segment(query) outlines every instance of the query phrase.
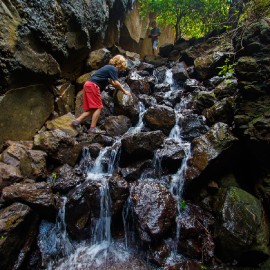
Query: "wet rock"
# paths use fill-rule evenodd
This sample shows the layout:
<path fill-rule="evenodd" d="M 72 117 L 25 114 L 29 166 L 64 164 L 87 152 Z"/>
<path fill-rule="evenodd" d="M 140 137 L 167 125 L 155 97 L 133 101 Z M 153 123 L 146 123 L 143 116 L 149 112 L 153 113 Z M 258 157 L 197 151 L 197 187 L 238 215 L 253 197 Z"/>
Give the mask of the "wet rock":
<path fill-rule="evenodd" d="M 124 115 L 131 119 L 132 124 L 133 124 L 137 123 L 139 115 L 139 110 L 138 99 L 135 95 L 129 96 L 128 96 L 124 94 L 120 91 L 118 91 L 114 98 L 115 104 L 115 114 L 118 115 Z M 125 87 L 128 88 L 130 88 L 126 85 Z"/>
<path fill-rule="evenodd" d="M 140 74 L 139 76 L 139 72 L 135 70 L 132 70 L 129 74 L 127 80 L 128 84 L 130 85 L 135 82 L 137 82 L 143 79 L 143 78 Z"/>
<path fill-rule="evenodd" d="M 144 77 L 143 81 L 146 83 L 148 83 L 150 85 L 151 91 L 150 93 L 153 91 L 154 87 L 157 83 L 157 78 L 154 76 L 146 76 L 148 77 Z"/>
<path fill-rule="evenodd" d="M 134 210 L 137 220 L 136 224 L 139 231 L 140 236 L 141 240 L 148 242 L 154 240 L 156 240 L 164 236 L 169 230 L 173 224 L 176 212 L 176 207 L 174 199 L 169 191 L 164 187 L 156 183 L 152 183 L 140 182 L 132 186 L 131 191 L 131 196 L 134 206 Z"/>
<path fill-rule="evenodd" d="M 228 57 L 228 53 L 222 52 L 214 52 L 207 55 L 196 58 L 194 62 L 195 69 L 197 73 L 199 78 L 204 80 L 205 79 L 209 78 L 215 75 L 217 75 L 218 71 L 217 67 L 220 67 L 224 65 L 225 61 Z"/>
<path fill-rule="evenodd" d="M 164 93 L 170 91 L 170 85 L 166 83 L 161 83 L 163 84 L 156 84 L 154 87 L 153 92 L 162 92 Z"/>
<path fill-rule="evenodd" d="M 67 164 L 66 164 L 54 170 L 54 174 L 51 178 L 52 182 L 52 188 L 54 192 L 66 193 L 77 185 L 85 180 L 82 176 L 76 175 L 73 168 Z"/>
<path fill-rule="evenodd" d="M 154 69 L 154 65 L 144 62 L 142 62 L 138 68 L 139 72 L 140 70 L 144 70 L 150 73 L 151 74 L 153 73 Z"/>
<path fill-rule="evenodd" d="M 14 167 L 18 168 L 23 176 L 35 179 L 44 179 L 47 174 L 47 168 L 46 161 L 47 155 L 44 151 L 34 150 L 30 150 L 22 144 L 16 142 L 11 144 L 8 148 L 3 151 L 0 159 L 5 163 Z"/>
<path fill-rule="evenodd" d="M 235 103 L 233 98 L 225 98 L 218 102 L 217 102 L 211 107 L 203 111 L 203 115 L 207 118 L 207 123 L 211 125 L 217 122 L 222 122 L 231 125 L 234 118 L 235 107 Z"/>
<path fill-rule="evenodd" d="M 168 69 L 166 66 L 160 66 L 162 67 L 157 67 L 154 72 L 154 74 L 158 80 L 158 83 L 162 83 L 164 82 L 166 78 L 166 74 Z"/>
<path fill-rule="evenodd" d="M 201 264 L 195 261 L 184 261 L 175 264 L 169 265 L 165 265 L 164 270 L 184 270 L 188 269 L 197 270 L 201 270 L 204 266 Z"/>
<path fill-rule="evenodd" d="M 213 89 L 215 96 L 219 99 L 221 99 L 225 97 L 229 97 L 237 94 L 237 88 L 238 84 L 237 83 L 237 79 L 235 78 L 230 78 L 226 79 L 216 86 L 214 90 Z"/>
<path fill-rule="evenodd" d="M 141 102 L 142 102 L 145 107 L 146 108 L 156 105 L 157 103 L 156 99 L 154 97 L 146 95 L 139 95 L 138 97 Z"/>
<path fill-rule="evenodd" d="M 253 264 L 255 265 L 265 260 L 269 255 L 269 249 L 268 245 L 269 241 L 269 229 L 265 219 L 260 201 L 249 193 L 236 187 L 229 187 L 231 188 L 221 190 L 219 198 L 216 202 L 216 210 L 220 217 L 220 222 L 216 224 L 217 228 L 218 254 L 226 261 L 232 261 L 235 259 L 247 265 Z"/>
<path fill-rule="evenodd" d="M 135 134 L 131 134 L 126 136 L 122 138 L 121 153 L 120 162 L 124 164 L 131 163 L 137 160 L 145 160 L 149 158 L 153 157 L 154 150 L 160 148 L 162 144 L 165 137 L 163 133 L 160 131 L 154 131 L 150 132 L 146 132 Z"/>
<path fill-rule="evenodd" d="M 128 130 L 131 126 L 131 122 L 129 118 L 123 115 L 118 115 L 120 116 L 110 116 L 106 118 L 104 126 L 106 131 L 109 136 L 118 136 L 122 135 L 128 131 Z"/>
<path fill-rule="evenodd" d="M 202 91 L 200 91 L 195 98 L 195 104 L 196 108 L 197 108 L 201 111 L 202 111 L 207 108 L 209 108 L 214 105 L 217 100 L 215 96 L 214 92 Z"/>
<path fill-rule="evenodd" d="M 72 166 L 74 166 L 80 154 L 84 144 L 77 144 L 75 139 L 60 129 L 56 129 L 52 131 L 46 131 L 39 134 L 35 135 L 34 140 L 34 149 L 39 149 L 46 152 L 48 154 L 49 158 L 53 160 L 57 164 L 63 164 L 67 163 Z"/>
<path fill-rule="evenodd" d="M 238 139 L 233 136 L 229 128 L 226 124 L 222 123 L 216 123 L 206 134 L 196 138 L 192 141 L 191 148 L 192 150 L 191 155 L 187 162 L 188 167 L 186 171 L 186 180 L 190 181 L 200 176 L 202 172 L 206 170 L 210 165 L 214 163 L 217 170 L 218 167 L 217 164 L 223 164 L 227 163 L 223 160 L 221 163 L 222 156 L 225 152 L 232 148 L 235 143 Z"/>
<path fill-rule="evenodd" d="M 11 165 L 6 164 L 2 162 L 0 162 L 0 193 L 3 187 L 8 186 L 17 182 L 20 182 L 23 178 L 19 169 Z"/>
<path fill-rule="evenodd" d="M 16 201 L 24 203 L 36 209 L 39 213 L 45 217 L 51 218 L 55 217 L 57 210 L 58 196 L 52 193 L 51 187 L 45 182 L 38 183 L 18 183 L 4 188 L 2 192 L 3 199 L 8 203 L 12 202 L 16 202 Z"/>
<path fill-rule="evenodd" d="M 199 259 L 203 258 L 203 262 L 207 262 L 214 257 L 214 250 L 215 246 L 213 237 L 210 229 L 214 223 L 214 217 L 209 213 L 204 211 L 197 206 L 189 204 L 187 204 L 185 208 L 181 210 L 180 218 L 176 221 L 179 223 L 179 231 L 180 239 L 178 243 L 178 248 L 180 253 L 191 258 L 195 258 Z"/>
<path fill-rule="evenodd" d="M 172 109 L 167 106 L 160 105 L 156 105 L 156 106 L 148 108 L 143 117 L 143 122 L 153 130 L 161 130 L 166 134 L 168 135 L 171 129 L 172 129 L 176 122 L 176 117 L 173 109 Z"/>
<path fill-rule="evenodd" d="M 195 114 L 190 114 L 185 117 L 180 119 L 180 124 L 182 129 L 181 134 L 182 138 L 188 141 L 192 141 L 193 139 L 202 135 L 206 133 L 209 129 L 210 128 L 206 125 L 205 120 L 202 116 L 199 116 Z"/>
<path fill-rule="evenodd" d="M 186 79 L 186 80 L 183 86 L 186 91 L 190 91 L 191 92 L 195 90 L 199 85 L 200 84 L 199 81 L 198 81 L 195 79 Z"/>
<path fill-rule="evenodd" d="M 151 88 L 149 83 L 142 80 L 138 80 L 140 81 L 135 81 L 130 84 L 130 88 L 132 93 L 135 94 L 145 94 L 149 95 L 151 92 Z"/>
<path fill-rule="evenodd" d="M 103 135 L 97 135 L 92 139 L 92 143 L 96 143 L 100 144 L 104 146 L 112 146 L 115 140 L 112 137 Z"/>
<path fill-rule="evenodd" d="M 0 210 L 0 232 L 1 236 L 0 243 L 0 265 L 1 269 L 19 269 L 24 261 L 30 250 L 31 246 L 34 241 L 37 234 L 39 220 L 38 216 L 30 207 L 20 203 L 15 203 L 5 208 Z"/>
<path fill-rule="evenodd" d="M 185 63 L 183 62 L 181 62 L 179 63 L 172 68 L 173 79 L 178 82 L 180 81 L 183 82 L 187 79 L 189 78 L 188 72 L 187 71 L 187 67 Z"/>
<path fill-rule="evenodd" d="M 209 79 L 203 81 L 205 82 L 203 82 L 205 86 L 209 88 L 209 90 L 212 90 L 213 89 L 218 85 L 224 81 L 224 76 L 215 76 Z"/>
<path fill-rule="evenodd" d="M 91 223 L 91 219 L 99 216 L 100 198 L 99 199 L 100 193 L 100 184 L 96 181 L 87 180 L 73 190 L 70 191 L 67 196 L 66 210 L 65 217 L 67 225 L 67 229 L 69 233 L 72 238 L 77 240 L 88 239 L 91 237 L 91 229 L 90 231 Z"/>
<path fill-rule="evenodd" d="M 162 266 L 166 265 L 166 260 L 170 255 L 170 249 L 166 243 L 159 243 L 161 244 L 157 245 L 150 246 L 149 250 L 150 256 L 149 260 L 157 264 L 158 265 Z"/>
<path fill-rule="evenodd" d="M 103 148 L 101 144 L 99 143 L 93 143 L 88 146 L 88 147 L 91 157 L 96 158 L 97 158 L 102 148 Z"/>
<path fill-rule="evenodd" d="M 157 150 L 156 152 L 156 156 L 157 160 L 159 160 L 162 170 L 166 172 L 172 173 L 176 173 L 177 171 L 180 167 L 182 163 L 182 161 L 185 155 L 185 153 L 182 147 L 176 142 L 172 140 L 165 140 L 163 148 Z M 154 167 L 158 167 L 157 165 Z"/>
<path fill-rule="evenodd" d="M 129 195 L 129 188 L 128 184 L 125 179 L 119 176 L 111 176 L 109 180 L 109 184 L 110 194 L 112 202 L 112 206 L 111 213 L 112 215 L 121 214 L 123 209 L 124 204 L 126 201 Z"/>
<path fill-rule="evenodd" d="M 143 172 L 146 168 L 151 168 L 152 166 L 152 161 L 150 160 L 146 160 L 148 161 L 143 161 L 135 162 L 132 164 L 124 168 L 121 168 L 120 171 L 121 175 L 129 182 L 136 181 L 138 180 Z"/>

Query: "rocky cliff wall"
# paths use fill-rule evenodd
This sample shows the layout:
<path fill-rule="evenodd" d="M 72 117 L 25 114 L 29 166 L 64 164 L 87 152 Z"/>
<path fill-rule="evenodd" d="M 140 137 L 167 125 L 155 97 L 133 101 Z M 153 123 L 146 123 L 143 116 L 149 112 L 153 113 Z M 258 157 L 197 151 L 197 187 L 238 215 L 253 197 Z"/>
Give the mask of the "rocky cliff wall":
<path fill-rule="evenodd" d="M 140 17 L 138 3 L 131 0 L 79 0 L 75 1 L 69 0 L 58 1 L 54 0 L 3 0 L 0 4 L 0 103 L 1 110 L 0 121 L 1 132 L 0 146 L 5 139 L 30 139 L 54 110 L 51 93 L 60 79 L 66 81 L 70 90 L 65 98 L 69 99 L 74 98 L 74 83 L 79 76 L 92 69 L 86 62 L 92 50 L 105 47 L 110 48 L 115 44 L 127 50 L 139 53 L 143 56 L 151 52 L 151 43 L 148 37 L 149 19 Z M 169 31 L 162 31 L 160 43 L 172 41 L 172 36 L 168 35 Z M 27 99 L 18 100 L 17 93 L 28 92 Z M 29 122 L 29 116 L 35 114 L 34 124 Z M 59 89 L 58 96 L 63 97 L 63 90 Z M 48 110 L 47 115 L 39 112 Z M 26 131 L 32 124 L 30 132 Z M 22 137 L 21 129 L 25 130 Z M 57 103 L 57 96 L 54 103 Z M 4 97 L 8 93 L 8 98 Z"/>

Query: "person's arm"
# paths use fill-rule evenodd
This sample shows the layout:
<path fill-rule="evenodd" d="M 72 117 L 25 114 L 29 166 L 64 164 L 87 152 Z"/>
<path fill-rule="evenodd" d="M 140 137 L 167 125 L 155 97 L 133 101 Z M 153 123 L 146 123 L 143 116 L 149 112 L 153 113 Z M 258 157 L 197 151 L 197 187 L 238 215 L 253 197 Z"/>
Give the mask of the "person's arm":
<path fill-rule="evenodd" d="M 131 96 L 131 93 L 124 89 L 120 82 L 117 80 L 115 80 L 109 79 L 109 83 L 116 88 L 120 90 L 125 94 L 129 96 Z"/>

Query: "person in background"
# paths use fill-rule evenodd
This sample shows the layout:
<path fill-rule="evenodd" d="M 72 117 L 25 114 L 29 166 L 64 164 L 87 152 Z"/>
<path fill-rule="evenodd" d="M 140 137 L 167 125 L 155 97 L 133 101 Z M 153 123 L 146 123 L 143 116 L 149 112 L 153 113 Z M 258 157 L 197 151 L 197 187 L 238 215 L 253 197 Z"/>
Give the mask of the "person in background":
<path fill-rule="evenodd" d="M 118 79 L 118 71 L 126 70 L 127 66 L 127 62 L 125 58 L 121 55 L 117 55 L 110 59 L 108 66 L 106 65 L 98 70 L 85 82 L 83 90 L 83 106 L 84 112 L 70 124 L 74 128 L 79 127 L 83 120 L 90 116 L 92 117 L 90 129 L 88 130 L 88 134 L 103 134 L 106 132 L 96 127 L 99 118 L 103 107 L 101 96 L 101 91 L 103 91 L 109 83 L 110 84 L 120 90 L 125 94 L 129 96 L 132 94 L 125 90 L 121 84 Z"/>
<path fill-rule="evenodd" d="M 153 55 L 157 55 L 158 43 L 158 37 L 160 36 L 161 32 L 159 27 L 157 27 L 157 24 L 155 20 L 153 23 L 153 27 L 150 33 L 149 37 L 151 38 L 152 44 L 152 53 Z"/>

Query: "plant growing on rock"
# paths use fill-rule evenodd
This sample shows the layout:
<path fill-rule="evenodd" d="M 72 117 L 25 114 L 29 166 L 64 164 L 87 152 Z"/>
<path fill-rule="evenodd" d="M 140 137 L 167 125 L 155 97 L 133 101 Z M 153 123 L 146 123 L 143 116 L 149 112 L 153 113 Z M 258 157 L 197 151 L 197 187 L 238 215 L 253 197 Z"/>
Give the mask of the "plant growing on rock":
<path fill-rule="evenodd" d="M 216 68 L 221 70 L 219 71 L 218 75 L 221 76 L 230 77 L 234 74 L 234 70 L 235 64 L 236 63 L 230 64 L 230 60 L 227 58 L 225 61 L 224 65 Z"/>

